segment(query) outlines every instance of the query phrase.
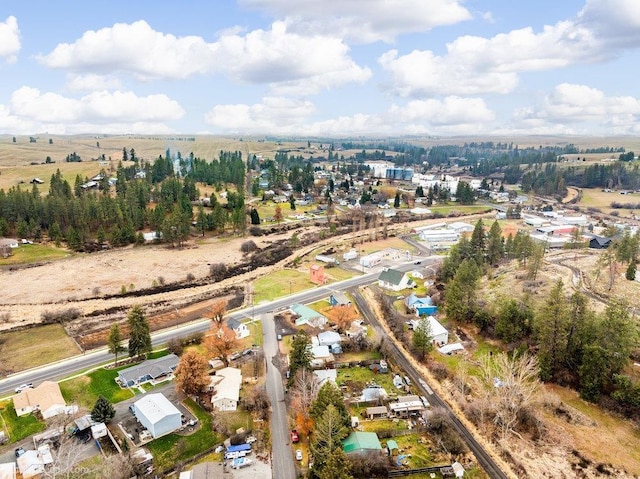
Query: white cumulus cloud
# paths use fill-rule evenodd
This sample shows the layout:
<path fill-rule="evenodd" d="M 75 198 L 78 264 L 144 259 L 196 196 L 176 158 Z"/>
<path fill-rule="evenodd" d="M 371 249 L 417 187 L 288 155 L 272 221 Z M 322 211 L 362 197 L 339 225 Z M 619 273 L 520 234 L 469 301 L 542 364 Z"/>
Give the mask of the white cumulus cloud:
<path fill-rule="evenodd" d="M 122 83 L 118 78 L 108 75 L 86 74 L 79 75 L 71 75 L 69 76 L 66 84 L 67 88 L 73 91 L 85 91 L 108 90 L 115 90 L 122 89 Z"/>
<path fill-rule="evenodd" d="M 4 22 L 0 22 L 0 57 L 4 58 L 7 62 L 12 63 L 16 61 L 17 55 L 21 48 L 20 33 L 17 20 L 15 16 L 9 16 Z"/>
<path fill-rule="evenodd" d="M 7 116 L 18 119 L 25 124 L 33 125 L 31 131 L 46 131 L 60 133 L 103 132 L 133 132 L 142 131 L 143 126 L 153 132 L 171 131 L 164 123 L 181 118 L 185 113 L 178 103 L 162 94 L 140 97 L 131 92 L 117 92 L 98 91 L 76 99 L 49 92 L 42 92 L 38 89 L 25 86 L 13 92 L 8 107 L 5 107 Z"/>
<path fill-rule="evenodd" d="M 264 97 L 261 102 L 253 105 L 239 104 L 216 105 L 210 111 L 205 114 L 205 120 L 207 124 L 229 133 L 267 133 L 290 134 L 295 132 L 295 127 L 301 124 L 311 115 L 315 112 L 315 107 L 310 101 L 295 100 L 279 97 Z"/>
<path fill-rule="evenodd" d="M 314 93 L 350 82 L 365 82 L 371 75 L 371 70 L 356 64 L 349 56 L 349 48 L 340 38 L 320 34 L 304 35 L 289 32 L 284 22 L 276 22 L 267 30 L 257 29 L 242 36 L 229 29 L 216 42 L 208 43 L 201 37 L 195 36 L 180 37 L 155 31 L 144 21 L 138 21 L 131 24 L 116 24 L 112 27 L 86 32 L 76 42 L 59 44 L 50 54 L 38 57 L 42 63 L 51 68 L 65 69 L 78 74 L 106 75 L 117 72 L 130 73 L 139 80 L 171 79 L 184 79 L 197 75 L 223 73 L 241 82 L 256 84 L 270 84 L 272 89 L 302 94 Z"/>
<path fill-rule="evenodd" d="M 391 42 L 397 36 L 403 34 L 425 32 L 435 27 L 454 24 L 471 19 L 471 14 L 459 0 L 348 0 L 241 0 L 240 3 L 246 7 L 262 9 L 279 18 L 285 18 L 286 23 L 293 31 L 319 33 L 330 31 L 340 37 L 364 43 L 379 41 Z"/>
<path fill-rule="evenodd" d="M 514 111 L 514 117 L 517 123 L 539 126 L 546 126 L 556 128 L 560 126 L 574 131 L 587 130 L 594 128 L 603 133 L 620 134 L 631 134 L 638 131 L 637 125 L 640 118 L 640 99 L 630 96 L 608 96 L 600 90 L 584 85 L 563 83 L 556 86 L 538 105 L 528 106 Z"/>
<path fill-rule="evenodd" d="M 558 69 L 577 64 L 584 64 L 609 61 L 616 58 L 624 49 L 640 47 L 640 10 L 636 0 L 587 0 L 585 7 L 573 18 L 546 25 L 537 30 L 532 27 L 526 27 L 499 34 L 489 38 L 467 35 L 459 37 L 446 45 L 446 53 L 439 55 L 430 50 L 416 50 L 401 55 L 397 50 L 390 50 L 379 57 L 378 61 L 390 76 L 389 89 L 402 96 L 421 96 L 427 94 L 457 94 L 464 95 L 486 93 L 506 94 L 512 92 L 518 84 L 518 75 L 523 72 Z"/>
<path fill-rule="evenodd" d="M 356 113 L 318 121 L 311 121 L 316 109 L 312 103 L 278 97 L 269 97 L 254 105 L 240 104 L 216 105 L 206 115 L 205 121 L 219 133 L 248 134 L 308 135 L 324 136 L 411 134 L 472 134 L 489 132 L 489 126 L 495 119 L 495 114 L 486 105 L 483 99 L 475 98 L 448 97 L 442 100 L 411 101 L 404 105 L 393 105 L 384 112 L 372 114 Z"/>

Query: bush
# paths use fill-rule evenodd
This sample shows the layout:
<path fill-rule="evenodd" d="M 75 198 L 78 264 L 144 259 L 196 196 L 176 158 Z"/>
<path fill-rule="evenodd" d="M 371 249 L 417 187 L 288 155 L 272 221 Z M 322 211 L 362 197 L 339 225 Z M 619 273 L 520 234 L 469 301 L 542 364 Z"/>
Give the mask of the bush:
<path fill-rule="evenodd" d="M 46 311 L 41 314 L 41 318 L 42 324 L 52 324 L 57 323 L 64 324 L 66 321 L 70 321 L 79 318 L 81 314 L 80 310 L 76 308 L 67 308 L 69 309 L 58 311 Z"/>
<path fill-rule="evenodd" d="M 168 341 L 167 345 L 167 349 L 172 353 L 178 356 L 182 354 L 184 348 L 181 340 L 177 338 L 173 338 Z"/>
<path fill-rule="evenodd" d="M 257 250 L 259 248 L 253 240 L 249 240 L 244 242 L 243 242 L 240 249 L 242 253 L 250 253 Z"/>
<path fill-rule="evenodd" d="M 376 452 L 370 452 L 362 454 L 347 456 L 349 465 L 349 469 L 354 478 L 387 477 L 391 467 L 390 457 Z"/>
<path fill-rule="evenodd" d="M 4 323 L 8 323 L 10 320 L 11 315 L 10 312 L 4 312 L 0 313 L 0 322 Z"/>
<path fill-rule="evenodd" d="M 224 280 L 228 271 L 227 266 L 223 263 L 216 263 L 211 265 L 209 269 L 210 275 L 214 281 L 219 281 Z"/>
<path fill-rule="evenodd" d="M 258 237 L 263 235 L 265 233 L 264 232 L 261 227 L 255 226 L 253 226 L 249 228 L 249 233 L 253 236 Z"/>
<path fill-rule="evenodd" d="M 446 379 L 449 378 L 449 373 L 447 369 L 443 364 L 437 363 L 433 363 L 430 368 L 432 373 L 437 380 L 441 382 Z"/>
<path fill-rule="evenodd" d="M 238 445 L 243 444 L 245 443 L 247 434 L 245 433 L 238 433 L 233 435 L 229 438 L 231 446 L 232 445 Z"/>
<path fill-rule="evenodd" d="M 189 282 L 191 282 L 195 280 L 195 278 L 194 274 L 190 273 L 188 273 L 186 277 L 186 281 Z"/>
<path fill-rule="evenodd" d="M 204 333 L 202 332 L 195 332 L 181 339 L 181 342 L 183 346 L 195 345 L 203 343 L 202 342 L 204 337 Z"/>

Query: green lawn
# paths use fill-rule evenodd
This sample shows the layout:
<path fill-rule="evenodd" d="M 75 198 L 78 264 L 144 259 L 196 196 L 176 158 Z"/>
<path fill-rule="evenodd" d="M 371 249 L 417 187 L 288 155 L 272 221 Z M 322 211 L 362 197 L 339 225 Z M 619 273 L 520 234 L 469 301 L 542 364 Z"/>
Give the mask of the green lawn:
<path fill-rule="evenodd" d="M 256 305 L 263 301 L 271 301 L 277 298 L 311 288 L 315 285 L 309 281 L 308 275 L 299 271 L 290 269 L 284 269 L 270 274 L 259 279 L 254 282 L 254 288 Z"/>
<path fill-rule="evenodd" d="M 32 413 L 25 416 L 18 417 L 15 412 L 12 399 L 2 403 L 0 403 L 0 415 L 9 435 L 10 441 L 15 442 L 34 434 L 43 431 L 47 425 L 44 422 L 38 421 Z M 0 429 L 2 429 L 3 424 L 0 422 Z"/>
<path fill-rule="evenodd" d="M 212 416 L 205 411 L 192 400 L 189 399 L 184 402 L 189 409 L 198 419 L 200 423 L 199 429 L 194 433 L 188 436 L 183 436 L 173 433 L 150 442 L 147 446 L 154 457 L 154 464 L 159 471 L 163 471 L 168 469 L 176 464 L 210 448 L 220 442 L 220 438 L 212 429 Z"/>
<path fill-rule="evenodd" d="M 345 385 L 351 388 L 352 392 L 358 394 L 366 387 L 367 383 L 374 382 L 382 387 L 386 390 L 387 394 L 392 395 L 398 391 L 393 385 L 393 375 L 391 372 L 383 374 L 381 373 L 375 374 L 372 370 L 367 367 L 355 367 L 351 368 L 339 368 L 337 371 L 337 385 Z"/>
<path fill-rule="evenodd" d="M 104 396 L 110 403 L 117 403 L 130 398 L 136 395 L 129 389 L 122 389 L 115 381 L 119 370 L 123 369 L 130 366 L 125 366 L 115 369 L 108 369 L 101 368 L 91 372 L 86 375 L 61 382 L 60 386 L 63 396 L 67 402 L 72 402 L 89 409 L 93 407 L 99 396 Z"/>
<path fill-rule="evenodd" d="M 71 251 L 61 248 L 57 248 L 52 244 L 47 246 L 35 243 L 35 244 L 20 245 L 19 247 L 12 250 L 13 254 L 6 258 L 0 258 L 0 266 L 5 265 L 24 264 L 41 262 L 60 259 L 71 255 Z"/>

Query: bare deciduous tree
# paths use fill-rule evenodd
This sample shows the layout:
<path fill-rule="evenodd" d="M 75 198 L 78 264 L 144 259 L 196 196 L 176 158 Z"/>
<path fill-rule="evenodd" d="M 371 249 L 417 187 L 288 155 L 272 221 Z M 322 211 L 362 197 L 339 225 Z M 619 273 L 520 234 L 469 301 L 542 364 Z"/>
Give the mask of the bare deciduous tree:
<path fill-rule="evenodd" d="M 494 413 L 494 421 L 500 430 L 502 439 L 506 439 L 508 435 L 514 432 L 514 428 L 517 423 L 519 412 L 531 404 L 533 397 L 539 387 L 539 369 L 536 357 L 527 354 L 512 356 L 502 353 L 491 356 L 486 355 L 481 358 L 481 378 L 484 389 L 487 394 Z"/>
<path fill-rule="evenodd" d="M 296 420 L 296 425 L 300 433 L 307 434 L 313 429 L 313 421 L 310 416 L 310 407 L 317 397 L 320 386 L 317 376 L 305 368 L 297 370 L 290 393 L 292 408 L 297 411 Z"/>

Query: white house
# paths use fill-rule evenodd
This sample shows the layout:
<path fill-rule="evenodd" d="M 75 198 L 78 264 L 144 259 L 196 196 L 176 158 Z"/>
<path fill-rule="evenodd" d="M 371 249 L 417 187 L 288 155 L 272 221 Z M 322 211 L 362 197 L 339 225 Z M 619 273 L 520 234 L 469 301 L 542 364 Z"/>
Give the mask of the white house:
<path fill-rule="evenodd" d="M 11 462 L 9 463 L 0 463 L 0 479 L 16 479 L 16 462 Z"/>
<path fill-rule="evenodd" d="M 438 322 L 434 316 L 429 316 L 425 319 L 429 322 L 431 336 L 434 343 L 439 346 L 447 344 L 448 340 L 448 330 Z M 418 324 L 422 319 L 417 319 L 415 320 L 411 320 L 409 325 L 410 329 L 415 329 Z"/>
<path fill-rule="evenodd" d="M 340 334 L 334 331 L 325 331 L 317 334 L 318 344 L 320 346 L 327 346 L 331 347 L 333 345 L 342 341 Z"/>
<path fill-rule="evenodd" d="M 16 459 L 17 466 L 20 473 L 24 479 L 28 479 L 34 477 L 40 477 L 44 472 L 44 462 L 39 452 L 35 450 L 27 450 L 26 452 Z"/>
<path fill-rule="evenodd" d="M 380 274 L 378 278 L 378 283 L 379 287 L 395 291 L 400 291 L 404 289 L 416 287 L 414 281 L 410 278 L 408 274 L 400 271 L 389 268 L 385 268 Z"/>
<path fill-rule="evenodd" d="M 211 378 L 210 387 L 213 391 L 211 402 L 214 409 L 221 411 L 236 411 L 238 406 L 242 377 L 241 370 L 233 367 L 226 367 L 216 372 Z"/>
<path fill-rule="evenodd" d="M 242 339 L 249 336 L 250 332 L 248 327 L 246 323 L 242 323 L 236 319 L 232 318 L 227 320 L 227 325 L 230 329 L 234 331 L 237 339 Z"/>
<path fill-rule="evenodd" d="M 324 367 L 328 363 L 333 361 L 334 357 L 330 351 L 329 346 L 312 346 L 311 351 L 312 355 L 311 366 L 315 368 L 319 368 Z"/>
<path fill-rule="evenodd" d="M 181 427 L 181 413 L 163 394 L 159 393 L 148 394 L 133 404 L 133 410 L 134 414 L 138 420 L 151 434 L 155 438 L 168 434 Z"/>
<path fill-rule="evenodd" d="M 66 404 L 59 387 L 58 383 L 50 381 L 45 381 L 36 388 L 27 388 L 13 398 L 14 407 L 17 416 L 23 416 L 31 413 L 39 410 L 45 420 L 57 415 L 67 411 Z"/>
<path fill-rule="evenodd" d="M 332 382 L 337 385 L 337 369 L 321 369 L 319 370 L 314 370 L 313 373 L 318 379 L 318 384 L 321 385 L 328 381 Z"/>

